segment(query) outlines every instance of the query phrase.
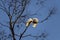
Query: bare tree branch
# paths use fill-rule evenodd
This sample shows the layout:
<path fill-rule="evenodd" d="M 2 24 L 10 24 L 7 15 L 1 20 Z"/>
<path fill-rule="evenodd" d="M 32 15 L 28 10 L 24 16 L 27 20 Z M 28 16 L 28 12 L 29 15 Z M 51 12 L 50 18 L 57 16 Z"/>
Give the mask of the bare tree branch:
<path fill-rule="evenodd" d="M 18 17 L 16 19 L 13 25 L 13 28 L 15 24 L 19 18 L 20 18 L 24 11 L 27 4 L 26 3 L 27 0 L 22 0 L 23 11 L 22 9 L 21 13 L 19 12 L 20 13 Z M 25 5 L 24 3 L 25 1 Z M 23 6 L 23 4 L 24 4 L 24 5 Z"/>
<path fill-rule="evenodd" d="M 49 16 L 50 18 L 53 13 L 54 15 L 55 10 L 54 12 L 55 8 L 52 8 L 52 10 L 50 10 L 48 16 L 39 23 L 42 23 L 47 20 L 48 20 Z"/>
<path fill-rule="evenodd" d="M 0 25 L 6 27 L 10 28 L 8 27 L 10 26 L 5 25 L 0 22 Z"/>
<path fill-rule="evenodd" d="M 24 31 L 20 34 L 20 36 L 19 40 L 21 40 L 22 37 L 27 30 L 28 28 L 27 26 Z"/>
<path fill-rule="evenodd" d="M 6 13 L 10 19 L 10 14 L 7 9 L 6 10 L 5 4 L 3 0 L 0 0 L 2 2 L 3 6 L 0 4 L 1 7 L 0 8 L 1 9 L 5 12 L 6 12 Z M 2 7 L 4 8 L 1 8 Z"/>

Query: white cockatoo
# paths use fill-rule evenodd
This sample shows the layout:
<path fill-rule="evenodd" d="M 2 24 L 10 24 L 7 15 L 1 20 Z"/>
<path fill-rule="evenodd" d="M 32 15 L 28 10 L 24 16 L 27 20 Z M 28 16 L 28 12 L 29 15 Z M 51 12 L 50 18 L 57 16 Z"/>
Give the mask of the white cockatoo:
<path fill-rule="evenodd" d="M 36 27 L 38 23 L 38 19 L 37 18 L 33 18 L 33 27 Z"/>
<path fill-rule="evenodd" d="M 31 19 L 30 17 L 26 23 L 26 26 L 29 26 L 33 21 L 32 17 Z"/>

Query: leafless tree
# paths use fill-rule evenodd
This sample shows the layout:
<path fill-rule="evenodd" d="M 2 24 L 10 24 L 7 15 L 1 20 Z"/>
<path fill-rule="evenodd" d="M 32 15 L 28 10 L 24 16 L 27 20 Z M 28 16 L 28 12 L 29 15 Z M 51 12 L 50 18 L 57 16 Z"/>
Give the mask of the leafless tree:
<path fill-rule="evenodd" d="M 20 29 L 22 26 L 21 26 L 21 22 L 24 26 L 26 22 L 26 19 L 28 19 L 31 15 L 36 15 L 36 14 L 29 14 L 26 12 L 26 14 L 24 14 L 25 11 L 27 8 L 28 5 L 30 4 L 30 0 L 0 0 L 0 8 L 1 10 L 4 11 L 7 16 L 8 17 L 9 21 L 5 22 L 8 23 L 8 25 L 6 25 L 0 22 L 0 25 L 2 25 L 3 27 L 6 27 L 9 28 L 10 32 L 12 33 L 8 35 L 2 36 L 2 39 L 0 38 L 0 40 L 7 40 L 10 36 L 11 40 L 18 40 L 16 38 L 17 35 L 19 37 L 19 40 L 21 40 L 21 38 L 28 37 L 28 36 L 33 37 L 37 39 L 37 38 L 41 38 L 42 37 L 45 38 L 47 34 L 43 33 L 40 35 L 39 36 L 36 35 L 36 36 L 35 35 L 31 35 L 32 34 L 24 35 L 24 33 L 28 30 L 28 27 L 26 27 L 24 28 L 24 31 L 22 31 L 22 33 L 17 34 L 15 33 L 15 29 L 16 27 Z M 39 22 L 39 23 L 42 23 L 47 20 L 53 14 L 54 8 L 52 10 L 49 11 L 49 15 L 46 18 Z M 0 36 L 4 34 L 2 33 L 4 31 L 0 32 Z M 5 39 L 3 39 L 3 37 L 7 37 Z M 43 3 L 44 1 L 42 1 L 40 3 Z M 36 4 L 38 4 L 37 2 Z M 20 31 L 17 31 L 20 32 Z M 3 13 L 4 14 L 4 13 Z M 16 26 L 17 25 L 17 26 Z M 20 26 L 19 25 L 20 25 Z M 19 27 L 20 27 L 20 28 Z"/>

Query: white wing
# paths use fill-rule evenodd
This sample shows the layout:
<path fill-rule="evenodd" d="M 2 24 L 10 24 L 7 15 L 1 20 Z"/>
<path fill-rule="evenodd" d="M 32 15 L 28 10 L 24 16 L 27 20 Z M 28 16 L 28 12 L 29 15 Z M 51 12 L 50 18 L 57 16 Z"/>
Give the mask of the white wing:
<path fill-rule="evenodd" d="M 27 22 L 26 21 L 26 26 L 29 26 L 33 20 L 31 19 L 33 18 L 29 18 Z"/>

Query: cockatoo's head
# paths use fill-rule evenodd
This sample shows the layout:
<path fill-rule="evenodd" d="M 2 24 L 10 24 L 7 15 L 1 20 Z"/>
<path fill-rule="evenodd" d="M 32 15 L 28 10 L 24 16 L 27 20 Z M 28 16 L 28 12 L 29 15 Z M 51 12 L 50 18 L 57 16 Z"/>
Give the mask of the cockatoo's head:
<path fill-rule="evenodd" d="M 36 26 L 38 22 L 38 19 L 37 18 L 33 18 L 33 27 L 37 27 Z"/>
<path fill-rule="evenodd" d="M 26 23 L 26 26 L 29 26 L 33 21 L 32 17 L 31 19 L 30 17 Z"/>

